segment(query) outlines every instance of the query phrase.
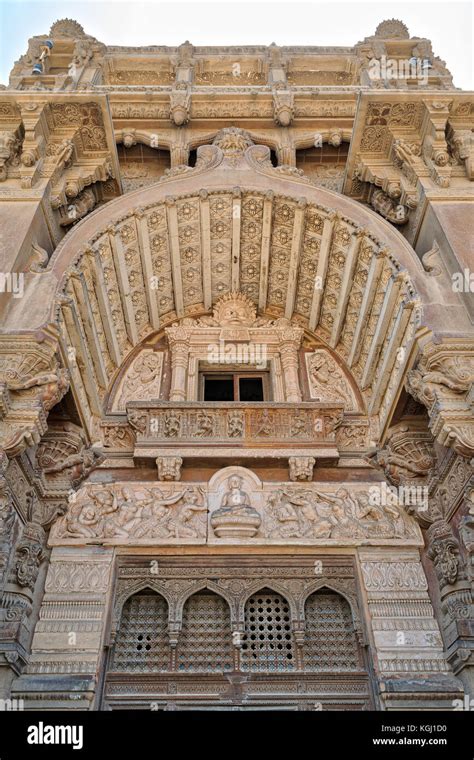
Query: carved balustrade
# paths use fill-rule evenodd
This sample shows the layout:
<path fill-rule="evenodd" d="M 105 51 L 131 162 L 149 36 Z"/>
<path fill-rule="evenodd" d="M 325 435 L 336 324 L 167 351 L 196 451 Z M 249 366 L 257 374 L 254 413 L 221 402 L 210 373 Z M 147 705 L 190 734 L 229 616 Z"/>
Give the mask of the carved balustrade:
<path fill-rule="evenodd" d="M 147 402 L 132 402 L 126 405 L 129 424 L 136 430 L 135 456 L 155 457 L 165 449 L 178 449 L 182 456 L 203 456 L 203 450 L 210 450 L 217 455 L 227 455 L 237 448 L 240 456 L 286 456 L 286 449 L 300 453 L 310 453 L 316 457 L 338 457 L 335 434 L 342 419 L 343 407 L 302 401 L 296 408 L 293 404 L 285 403 L 217 402 L 160 402 L 154 406 Z"/>

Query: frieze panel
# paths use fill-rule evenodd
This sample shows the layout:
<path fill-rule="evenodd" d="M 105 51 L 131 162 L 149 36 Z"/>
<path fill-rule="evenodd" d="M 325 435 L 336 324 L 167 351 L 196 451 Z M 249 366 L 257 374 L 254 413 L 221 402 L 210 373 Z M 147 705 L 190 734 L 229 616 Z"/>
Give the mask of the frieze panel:
<path fill-rule="evenodd" d="M 141 402 L 131 402 L 127 408 L 128 420 L 137 433 L 137 450 L 179 446 L 202 447 L 203 443 L 246 448 L 263 444 L 273 446 L 277 444 L 286 448 L 290 439 L 296 449 L 305 446 L 335 449 L 335 431 L 342 417 L 341 406 L 315 405 L 308 402 L 300 404 L 298 410 L 291 404 L 273 403 L 265 405 L 234 403 L 223 410 L 219 404 L 185 402 L 177 403 L 163 402 L 158 406 Z"/>
<path fill-rule="evenodd" d="M 176 544 L 261 543 L 343 544 L 348 545 L 398 543 L 419 545 L 421 535 L 415 521 L 396 503 L 374 505 L 369 486 L 358 484 L 349 489 L 326 484 L 290 483 L 263 484 L 253 472 L 242 467 L 229 467 L 217 472 L 208 483 L 186 484 L 171 481 L 154 486 L 147 483 L 116 483 L 109 485 L 90 484 L 71 497 L 67 513 L 56 521 L 51 534 L 50 544 L 85 543 L 99 539 L 105 543 L 147 545 Z"/>
<path fill-rule="evenodd" d="M 105 592 L 108 588 L 110 573 L 110 566 L 109 562 L 80 561 L 77 559 L 74 561 L 55 561 L 51 562 L 48 572 L 45 589 L 47 593 L 95 592 Z"/>
<path fill-rule="evenodd" d="M 426 579 L 421 564 L 415 561 L 409 562 L 397 561 L 393 562 L 383 561 L 362 562 L 362 570 L 364 578 L 365 587 L 370 591 L 389 591 L 398 592 L 403 590 L 412 591 L 426 591 L 428 587 Z"/>

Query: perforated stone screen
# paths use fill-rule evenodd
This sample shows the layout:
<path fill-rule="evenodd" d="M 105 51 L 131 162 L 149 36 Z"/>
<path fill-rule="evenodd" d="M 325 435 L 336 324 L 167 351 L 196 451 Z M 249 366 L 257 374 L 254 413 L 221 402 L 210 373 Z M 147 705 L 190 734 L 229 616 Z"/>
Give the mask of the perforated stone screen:
<path fill-rule="evenodd" d="M 206 672 L 222 672 L 231 671 L 233 667 L 232 640 L 229 606 L 223 598 L 211 592 L 203 592 L 192 595 L 187 601 L 183 611 L 183 623 L 178 646 L 178 670 L 189 672 L 195 671 Z"/>
<path fill-rule="evenodd" d="M 167 627 L 168 623 L 168 614 L 167 603 L 163 597 L 152 591 L 144 591 L 129 598 L 123 608 L 121 623 L 116 642 L 113 663 L 113 670 L 120 671 L 132 671 L 136 672 L 163 671 L 167 670 L 169 666 L 169 655 Z"/>
<path fill-rule="evenodd" d="M 296 663 L 293 640 L 291 629 L 291 618 L 288 602 L 281 596 L 267 589 L 263 589 L 248 600 L 245 609 L 245 630 L 241 652 L 241 664 L 242 670 L 253 671 L 287 671 L 295 669 Z"/>
<path fill-rule="evenodd" d="M 304 652 L 304 669 L 333 672 L 360 670 L 357 642 L 349 603 L 340 595 L 325 589 L 312 594 L 308 599 L 305 606 L 306 624 L 306 630 Z"/>

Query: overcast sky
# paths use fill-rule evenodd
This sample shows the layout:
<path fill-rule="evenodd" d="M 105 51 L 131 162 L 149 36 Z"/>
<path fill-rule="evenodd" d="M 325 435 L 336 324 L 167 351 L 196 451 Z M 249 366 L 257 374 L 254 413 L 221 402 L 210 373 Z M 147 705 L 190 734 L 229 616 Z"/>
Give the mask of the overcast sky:
<path fill-rule="evenodd" d="M 353 2 L 333 0 L 329 2 L 312 1 L 279 3 L 268 0 L 257 2 L 253 0 L 208 2 L 176 0 L 170 2 L 119 0 L 112 2 L 96 2 L 92 0 L 66 0 L 62 2 L 45 2 L 37 0 L 7 2 L 0 0 L 0 82 L 6 84 L 13 64 L 26 49 L 28 37 L 47 34 L 52 23 L 59 18 L 70 17 L 80 22 L 87 33 L 109 45 L 177 45 L 188 39 L 195 45 L 235 45 L 275 43 L 279 45 L 334 45 L 351 46 L 373 33 L 379 21 L 396 17 L 406 23 L 412 36 L 426 37 L 432 40 L 434 53 L 445 60 L 454 77 L 454 84 L 463 89 L 473 89 L 472 24 L 472 4 L 468 2 Z"/>

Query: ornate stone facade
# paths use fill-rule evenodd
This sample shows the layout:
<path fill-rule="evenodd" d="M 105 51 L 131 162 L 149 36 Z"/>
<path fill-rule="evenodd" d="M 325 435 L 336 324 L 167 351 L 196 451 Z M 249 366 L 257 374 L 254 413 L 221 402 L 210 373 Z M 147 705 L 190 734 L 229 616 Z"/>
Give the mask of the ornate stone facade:
<path fill-rule="evenodd" d="M 472 189 L 473 95 L 454 88 L 449 72 L 426 39 L 412 38 L 402 21 L 386 21 L 354 48 L 153 46 L 141 49 L 105 46 L 68 18 L 30 41 L 0 96 L 0 232 L 5 255 L 0 304 L 0 698 L 23 698 L 28 709 L 212 708 L 365 709 L 451 709 L 455 698 L 473 693 L 474 317 L 466 216 Z"/>

